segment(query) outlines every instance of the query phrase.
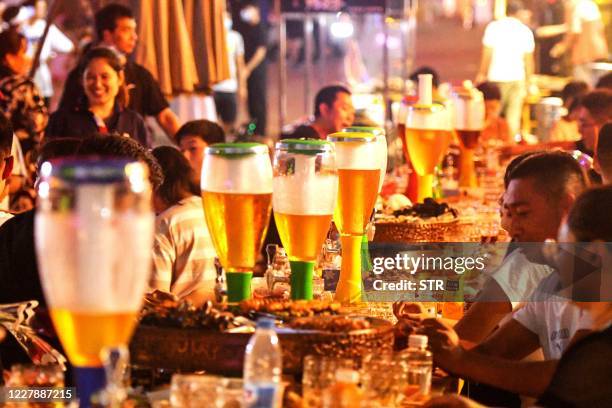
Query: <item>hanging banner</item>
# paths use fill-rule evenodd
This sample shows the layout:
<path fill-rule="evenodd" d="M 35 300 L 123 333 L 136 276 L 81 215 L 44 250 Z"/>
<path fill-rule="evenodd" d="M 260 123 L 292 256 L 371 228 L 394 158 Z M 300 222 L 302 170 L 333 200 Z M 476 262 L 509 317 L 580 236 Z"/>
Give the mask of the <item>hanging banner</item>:
<path fill-rule="evenodd" d="M 281 0 L 281 6 L 282 12 L 332 12 L 347 11 L 351 13 L 384 13 L 386 0 Z"/>

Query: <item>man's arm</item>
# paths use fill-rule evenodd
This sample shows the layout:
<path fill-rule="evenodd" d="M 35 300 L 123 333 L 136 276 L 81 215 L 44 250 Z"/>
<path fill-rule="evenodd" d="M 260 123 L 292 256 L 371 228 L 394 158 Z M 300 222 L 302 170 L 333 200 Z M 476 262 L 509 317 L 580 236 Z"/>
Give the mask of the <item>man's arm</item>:
<path fill-rule="evenodd" d="M 473 351 L 486 355 L 513 360 L 519 360 L 527 356 L 537 350 L 540 346 L 538 336 L 513 318 L 494 332 L 483 342 L 473 349 Z"/>
<path fill-rule="evenodd" d="M 168 107 L 166 107 L 156 115 L 156 119 L 158 123 L 164 130 L 169 137 L 173 139 L 180 127 L 180 123 L 178 118 L 172 110 Z"/>
<path fill-rule="evenodd" d="M 245 70 L 245 74 L 247 78 L 252 71 L 256 68 L 262 63 L 266 56 L 266 46 L 261 46 L 256 49 L 256 51 L 252 57 L 246 65 Z"/>
<path fill-rule="evenodd" d="M 533 52 L 524 53 L 525 78 L 525 82 L 528 86 L 529 85 L 531 80 L 534 73 L 534 56 Z"/>
<path fill-rule="evenodd" d="M 473 350 L 466 350 L 459 345 L 458 337 L 451 327 L 436 319 L 428 319 L 423 322 L 423 327 L 420 331 L 428 336 L 430 346 L 432 350 L 435 362 L 443 369 L 455 375 L 467 378 L 496 387 L 523 395 L 538 396 L 542 394 L 548 385 L 557 366 L 557 360 L 530 362 L 515 361 L 489 355 Z"/>
<path fill-rule="evenodd" d="M 491 61 L 492 55 L 492 48 L 485 46 L 483 46 L 482 56 L 479 70 L 475 80 L 476 83 L 480 83 L 486 81 Z"/>
<path fill-rule="evenodd" d="M 506 294 L 495 280 L 491 279 L 483 289 L 477 300 L 470 308 L 460 321 L 458 321 L 454 328 L 461 340 L 469 344 L 479 344 L 491 333 L 503 318 L 512 311 L 512 305 L 509 300 L 501 301 L 507 298 Z"/>

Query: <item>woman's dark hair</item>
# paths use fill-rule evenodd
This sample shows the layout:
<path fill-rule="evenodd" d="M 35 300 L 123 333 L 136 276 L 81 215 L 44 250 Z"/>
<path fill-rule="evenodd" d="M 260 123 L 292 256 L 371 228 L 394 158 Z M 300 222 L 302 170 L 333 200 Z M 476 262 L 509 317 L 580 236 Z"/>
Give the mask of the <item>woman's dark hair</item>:
<path fill-rule="evenodd" d="M 16 54 L 22 49 L 23 45 L 26 40 L 24 36 L 14 27 L 10 27 L 10 28 L 0 33 L 0 61 L 4 59 L 7 54 Z"/>
<path fill-rule="evenodd" d="M 111 49 L 106 47 L 96 47 L 89 50 L 84 56 L 79 66 L 81 79 L 82 78 L 87 68 L 92 61 L 96 59 L 104 59 L 110 67 L 120 76 L 124 71 L 124 64 L 118 53 Z M 129 94 L 125 85 L 125 83 L 120 85 L 117 100 L 121 108 L 127 107 L 129 103 Z"/>
<path fill-rule="evenodd" d="M 174 205 L 183 199 L 193 195 L 199 196 L 200 190 L 197 184 L 194 171 L 188 161 L 178 149 L 168 146 L 161 146 L 156 148 L 152 151 L 153 155 L 161 167 L 164 175 L 164 180 L 156 192 L 157 196 L 161 198 L 165 204 L 170 206 Z"/>
<path fill-rule="evenodd" d="M 483 95 L 484 101 L 491 100 L 501 100 L 501 92 L 499 86 L 492 82 L 482 82 L 476 87 Z"/>
<path fill-rule="evenodd" d="M 578 242 L 588 242 L 598 240 L 606 242 L 612 242 L 612 217 L 610 217 L 610 210 L 612 207 L 612 186 L 605 186 L 587 190 L 576 199 L 568 215 L 567 224 Z"/>

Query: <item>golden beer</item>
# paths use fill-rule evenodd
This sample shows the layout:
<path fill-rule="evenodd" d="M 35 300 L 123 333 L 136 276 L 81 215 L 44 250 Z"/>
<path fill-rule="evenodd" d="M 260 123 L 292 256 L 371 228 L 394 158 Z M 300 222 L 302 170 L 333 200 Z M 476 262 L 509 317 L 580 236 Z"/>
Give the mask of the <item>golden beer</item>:
<path fill-rule="evenodd" d="M 291 261 L 315 261 L 318 257 L 330 226 L 332 218 L 332 214 L 322 215 L 309 215 L 287 214 L 275 212 L 274 216 L 281 240 Z"/>
<path fill-rule="evenodd" d="M 334 219 L 339 231 L 344 235 L 363 235 L 367 224 L 369 220 L 377 197 L 381 169 L 338 169 L 339 180 L 338 199 L 334 215 Z"/>
<path fill-rule="evenodd" d="M 447 130 L 415 129 L 406 127 L 405 136 L 406 147 L 413 167 L 419 176 L 433 174 L 436 166 L 441 160 L 450 143 L 453 131 Z"/>
<path fill-rule="evenodd" d="M 74 366 L 83 367 L 98 367 L 102 365 L 99 355 L 103 347 L 123 345 L 127 344 L 137 321 L 137 311 L 117 312 L 112 311 L 108 312 L 103 311 L 97 312 L 81 312 L 60 308 L 51 308 L 50 313 L 57 333 L 70 361 Z"/>
<path fill-rule="evenodd" d="M 230 272 L 251 272 L 255 264 L 266 234 L 270 216 L 272 193 L 259 194 L 225 193 L 203 191 L 202 195 L 206 221 L 218 256 L 223 267 Z"/>

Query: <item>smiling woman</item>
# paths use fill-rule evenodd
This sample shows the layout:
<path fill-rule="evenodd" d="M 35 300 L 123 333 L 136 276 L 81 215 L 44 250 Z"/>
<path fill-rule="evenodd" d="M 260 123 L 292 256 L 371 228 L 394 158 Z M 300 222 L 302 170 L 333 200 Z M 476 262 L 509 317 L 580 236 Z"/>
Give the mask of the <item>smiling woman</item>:
<path fill-rule="evenodd" d="M 46 138 L 65 137 L 90 137 L 96 134 L 106 134 L 115 131 L 137 140 L 144 145 L 149 145 L 148 133 L 143 120 L 139 114 L 127 108 L 128 102 L 128 94 L 125 87 L 124 70 L 124 58 L 109 48 L 99 47 L 91 50 L 86 54 L 80 67 L 85 97 L 73 110 L 59 110 L 52 115 L 46 133 Z"/>

